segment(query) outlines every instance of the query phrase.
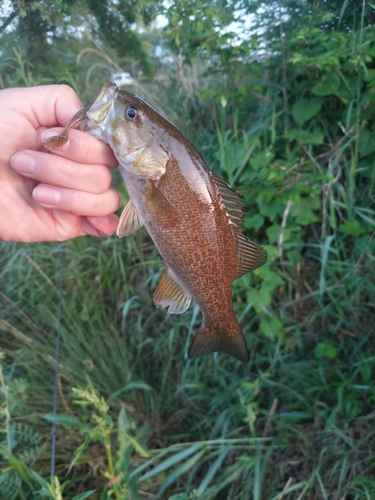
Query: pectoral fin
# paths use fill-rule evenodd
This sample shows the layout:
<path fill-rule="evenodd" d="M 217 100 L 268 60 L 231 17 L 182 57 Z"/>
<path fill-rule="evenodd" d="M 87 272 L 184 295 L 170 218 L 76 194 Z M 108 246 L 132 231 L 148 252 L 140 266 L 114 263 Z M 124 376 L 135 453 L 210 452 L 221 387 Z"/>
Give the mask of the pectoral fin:
<path fill-rule="evenodd" d="M 170 314 L 183 314 L 188 308 L 191 301 L 191 296 L 186 292 L 170 270 L 167 268 L 162 275 L 157 288 L 154 293 L 153 297 L 155 305 L 159 308 L 165 308 L 169 307 L 168 312 Z"/>
<path fill-rule="evenodd" d="M 130 234 L 138 229 L 142 227 L 143 223 L 140 218 L 137 210 L 132 202 L 130 200 L 123 210 L 121 214 L 119 222 L 117 228 L 116 233 L 119 238 L 121 238 Z"/>

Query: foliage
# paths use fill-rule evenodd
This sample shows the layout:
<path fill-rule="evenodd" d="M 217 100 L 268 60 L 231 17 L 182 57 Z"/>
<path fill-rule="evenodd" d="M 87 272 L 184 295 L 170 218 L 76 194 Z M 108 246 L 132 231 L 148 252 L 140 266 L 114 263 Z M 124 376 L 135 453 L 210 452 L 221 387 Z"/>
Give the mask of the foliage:
<path fill-rule="evenodd" d="M 130 2 L 120 1 L 120 2 L 88 0 L 77 2 L 70 0 L 58 0 L 30 1 L 10 0 L 1 15 L 0 38 L 3 72 L 3 86 L 31 85 L 30 79 L 19 78 L 18 63 L 14 64 L 14 51 L 19 60 L 25 61 L 29 71 L 33 69 L 33 74 L 39 74 L 34 84 L 61 81 L 77 88 L 81 76 L 84 83 L 84 74 L 88 68 L 82 67 L 80 72 L 76 64 L 77 55 L 80 51 L 88 48 L 96 50 L 96 40 L 101 38 L 106 45 L 107 50 L 112 54 L 119 64 L 130 66 L 137 60 L 137 67 L 147 73 L 152 71 L 146 49 L 133 25 L 137 24 L 150 23 L 152 12 L 151 2 L 142 6 L 135 0 Z"/>
<path fill-rule="evenodd" d="M 358 499 L 375 497 L 373 409 L 375 395 L 373 353 L 374 239 L 375 148 L 374 144 L 375 32 L 372 21 L 375 11 L 370 2 L 289 0 L 243 2 L 222 0 L 213 2 L 171 2 L 153 6 L 153 13 L 163 13 L 169 21 L 162 37 L 150 27 L 142 39 L 157 70 L 155 81 L 138 77 L 133 88 L 172 117 L 202 153 L 209 166 L 241 192 L 246 204 L 245 228 L 250 237 L 264 245 L 270 257 L 266 265 L 233 283 L 234 308 L 250 345 L 251 361 L 245 366 L 219 353 L 193 362 L 183 356 L 200 321 L 196 305 L 180 317 L 171 317 L 153 307 L 151 296 L 159 278 L 161 262 L 143 229 L 121 242 L 114 237 L 100 241 L 89 238 L 66 242 L 59 400 L 59 415 L 51 415 L 55 323 L 58 297 L 59 249 L 50 244 L 26 245 L 0 244 L 0 325 L 7 358 L 0 378 L 3 470 L 0 491 L 10 498 L 32 498 L 33 493 L 49 498 L 139 498 L 200 499 Z M 69 71 L 78 89 L 96 95 L 81 75 L 89 67 L 99 87 L 102 73 L 96 63 L 113 68 L 122 64 L 108 45 L 91 40 L 77 67 L 74 59 L 83 46 L 72 37 L 68 42 L 74 48 Z M 13 54 L 13 77 L 27 84 L 40 83 L 47 66 L 29 67 L 19 50 Z M 48 481 L 50 420 L 58 422 L 57 478 Z M 117 175 L 113 181 L 125 204 L 126 194 Z M 143 3 L 131 5 L 141 12 Z M 63 71 L 55 79 L 65 81 Z"/>

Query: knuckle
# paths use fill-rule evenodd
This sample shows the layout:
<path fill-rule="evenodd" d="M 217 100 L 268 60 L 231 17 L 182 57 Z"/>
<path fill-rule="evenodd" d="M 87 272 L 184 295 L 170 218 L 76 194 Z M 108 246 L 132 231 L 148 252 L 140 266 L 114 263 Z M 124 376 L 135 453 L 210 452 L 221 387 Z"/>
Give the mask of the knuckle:
<path fill-rule="evenodd" d="M 65 95 L 67 99 L 68 98 L 71 98 L 76 97 L 76 94 L 72 87 L 66 84 L 60 84 L 58 85 L 59 87 L 60 93 Z"/>
<path fill-rule="evenodd" d="M 120 204 L 120 197 L 118 193 L 113 189 L 109 189 L 108 191 L 111 197 L 112 209 L 113 210 L 110 212 L 114 212 L 119 208 Z"/>
<path fill-rule="evenodd" d="M 95 144 L 92 140 L 91 136 L 87 134 L 85 134 L 84 141 L 82 141 L 81 146 L 85 146 L 81 148 L 82 161 L 86 163 L 90 163 L 91 162 L 97 158 L 97 153 L 95 150 Z"/>
<path fill-rule="evenodd" d="M 97 181 L 97 187 L 99 191 L 97 192 L 101 193 L 107 191 L 110 187 L 112 180 L 112 175 L 110 171 L 107 167 L 103 166 L 98 169 L 97 175 L 98 174 L 96 179 Z"/>
<path fill-rule="evenodd" d="M 110 187 L 112 180 L 112 176 L 108 168 L 104 166 L 91 166 L 89 165 L 84 168 L 78 168 L 74 169 L 73 174 L 74 181 L 84 189 L 85 186 L 87 190 L 94 194 L 102 194 L 106 192 Z"/>
<path fill-rule="evenodd" d="M 47 169 L 43 168 L 43 164 L 39 166 L 39 172 L 45 177 L 47 181 L 54 185 L 58 186 L 62 186 L 63 185 L 61 171 L 56 163 L 57 162 L 51 162 Z"/>
<path fill-rule="evenodd" d="M 68 202 L 69 203 L 69 207 L 72 212 L 78 213 L 82 212 L 82 194 L 80 191 L 74 190 L 70 190 L 70 194 Z"/>

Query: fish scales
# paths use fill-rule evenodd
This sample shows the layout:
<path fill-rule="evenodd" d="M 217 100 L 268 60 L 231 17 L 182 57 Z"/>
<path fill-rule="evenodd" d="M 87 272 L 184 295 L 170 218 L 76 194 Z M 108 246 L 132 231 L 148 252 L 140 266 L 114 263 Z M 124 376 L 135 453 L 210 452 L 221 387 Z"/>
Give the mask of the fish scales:
<path fill-rule="evenodd" d="M 162 210 L 154 214 L 150 222 L 146 227 L 165 262 L 167 266 L 171 268 L 197 302 L 202 312 L 208 319 L 218 317 L 224 318 L 226 314 L 232 318 L 231 284 L 235 275 L 236 262 L 235 249 L 231 228 L 227 221 L 226 211 L 219 198 L 219 192 L 211 185 L 211 194 L 207 188 L 207 197 L 211 197 L 210 204 L 192 189 L 190 188 L 177 164 L 177 160 L 173 160 L 167 164 L 167 174 L 159 181 L 158 186 L 166 195 L 177 213 L 178 221 L 175 225 L 171 225 L 166 233 L 164 229 L 168 224 L 168 214 Z"/>
<path fill-rule="evenodd" d="M 121 215 L 117 232 L 120 237 L 127 235 L 144 225 L 164 261 L 164 270 L 154 294 L 154 302 L 157 307 L 167 308 L 169 313 L 179 314 L 185 311 L 193 298 L 201 309 L 203 320 L 187 355 L 192 359 L 217 351 L 224 352 L 242 361 L 249 361 L 249 355 L 245 339 L 234 314 L 231 293 L 231 286 L 234 279 L 262 265 L 268 259 L 264 249 L 243 235 L 241 201 L 238 195 L 229 185 L 209 171 L 203 160 L 194 147 L 177 128 L 139 97 L 118 89 L 114 83 L 107 81 L 91 108 L 78 112 L 61 135 L 48 140 L 47 147 L 52 148 L 67 140 L 69 129 L 85 114 L 86 118 L 82 128 L 110 145 L 118 161 L 130 200 Z"/>

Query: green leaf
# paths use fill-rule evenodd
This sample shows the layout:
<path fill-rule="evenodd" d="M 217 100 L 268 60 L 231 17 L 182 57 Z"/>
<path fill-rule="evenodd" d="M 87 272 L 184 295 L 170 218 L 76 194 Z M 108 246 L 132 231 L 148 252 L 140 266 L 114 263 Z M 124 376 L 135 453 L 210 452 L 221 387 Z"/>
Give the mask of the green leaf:
<path fill-rule="evenodd" d="M 371 131 L 367 129 L 365 129 L 360 132 L 358 139 L 358 147 L 361 158 L 367 156 L 375 151 L 375 149 L 374 132 Z"/>
<path fill-rule="evenodd" d="M 83 499 L 88 498 L 97 490 L 91 490 L 86 492 L 73 497 L 73 499 L 71 500 L 85 500 Z"/>
<path fill-rule="evenodd" d="M 329 73 L 324 75 L 322 79 L 312 88 L 312 93 L 318 96 L 325 96 L 335 94 L 338 90 L 340 86 L 340 78 L 337 74 L 333 73 Z"/>
<path fill-rule="evenodd" d="M 252 215 L 245 215 L 244 220 L 244 224 L 245 228 L 250 229 L 254 228 L 254 229 L 258 230 L 263 226 L 264 222 L 264 218 L 263 216 L 259 214 L 254 214 L 256 215 L 250 214 Z"/>
<path fill-rule="evenodd" d="M 280 213 L 284 210 L 284 206 L 279 203 L 275 201 L 258 200 L 259 210 L 261 214 L 262 215 L 269 218 L 272 222 L 275 219 L 276 215 Z"/>
<path fill-rule="evenodd" d="M 358 235 L 362 234 L 366 232 L 366 227 L 358 221 L 354 219 L 349 219 L 343 224 L 341 224 L 339 228 L 342 233 L 349 235 Z"/>
<path fill-rule="evenodd" d="M 30 472 L 33 477 L 39 484 L 41 486 L 47 489 L 48 487 L 48 482 L 39 474 L 35 471 L 34 470 L 30 470 Z"/>
<path fill-rule="evenodd" d="M 266 335 L 270 340 L 277 340 L 277 339 L 282 333 L 283 325 L 281 321 L 277 318 L 276 317 L 272 317 L 270 318 L 263 318 L 260 323 L 260 331 Z"/>
<path fill-rule="evenodd" d="M 269 269 L 269 266 L 266 265 L 259 268 L 254 271 L 254 273 L 264 279 L 264 281 L 261 288 L 267 288 L 267 290 L 272 291 L 279 286 L 284 286 L 285 284 L 283 280 L 279 274 Z"/>
<path fill-rule="evenodd" d="M 61 423 L 61 424 L 76 425 L 80 425 L 80 422 L 78 418 L 74 416 L 67 415 L 61 414 L 45 414 L 44 417 L 47 421 Z"/>
<path fill-rule="evenodd" d="M 296 204 L 293 204 L 290 212 L 290 216 L 295 217 L 295 222 L 303 226 L 317 221 L 318 219 L 311 206 L 312 205 L 309 199 L 301 199 L 300 203 Z"/>
<path fill-rule="evenodd" d="M 174 483 L 177 479 L 185 474 L 202 458 L 206 451 L 205 449 L 202 449 L 179 466 L 168 478 L 164 483 L 155 496 L 155 500 L 160 497 L 169 486 Z"/>
<path fill-rule="evenodd" d="M 17 470 L 18 473 L 26 483 L 31 484 L 30 472 L 29 472 L 28 468 L 21 463 L 21 461 L 16 458 L 6 447 L 1 444 L 0 445 L 0 455 L 2 455 L 9 463 L 13 468 Z"/>
<path fill-rule="evenodd" d="M 134 382 L 130 382 L 123 387 L 111 394 L 107 401 L 107 404 L 109 404 L 121 394 L 132 390 L 138 389 L 146 391 L 152 391 L 153 389 L 152 387 L 147 384 L 143 382 L 139 382 L 135 381 Z"/>
<path fill-rule="evenodd" d="M 330 235 L 325 238 L 324 244 L 323 242 L 322 260 L 321 264 L 320 281 L 320 294 L 322 295 L 324 292 L 326 287 L 325 270 L 328 259 L 328 256 L 331 249 L 331 245 L 335 237 L 335 235 Z"/>
<path fill-rule="evenodd" d="M 75 451 L 71 462 L 69 466 L 68 473 L 73 468 L 75 464 L 79 459 L 82 454 L 86 449 L 92 438 L 92 433 L 91 433 L 86 436 L 84 441 Z"/>
<path fill-rule="evenodd" d="M 303 99 L 296 102 L 294 104 L 291 111 L 293 117 L 297 122 L 301 124 L 301 125 L 314 116 L 320 111 L 322 103 L 322 99 L 315 97 L 308 99 Z"/>
<path fill-rule="evenodd" d="M 127 439 L 137 453 L 144 458 L 150 458 L 151 456 L 149 452 L 132 436 L 124 431 L 125 438 Z"/>
<path fill-rule="evenodd" d="M 254 303 L 254 304 L 258 303 L 259 298 L 258 295 L 258 291 L 255 289 L 248 289 L 246 293 L 246 302 L 249 303 Z"/>
<path fill-rule="evenodd" d="M 198 489 L 197 491 L 197 495 L 199 495 L 203 493 L 206 489 L 224 460 L 228 454 L 231 448 L 231 445 L 226 445 L 223 449 L 217 458 L 212 464 L 208 470 L 205 476 L 200 484 Z"/>
<path fill-rule="evenodd" d="M 279 256 L 278 250 L 275 246 L 269 245 L 263 245 L 263 247 L 267 253 L 268 255 L 268 262 L 269 262 L 275 258 L 278 258 Z"/>
<path fill-rule="evenodd" d="M 272 244 L 277 242 L 280 232 L 280 226 L 279 224 L 275 224 L 267 228 L 266 232 L 269 242 Z"/>
<path fill-rule="evenodd" d="M 287 139 L 296 140 L 298 144 L 303 145 L 319 145 L 323 143 L 324 139 L 324 133 L 319 131 L 311 132 L 300 130 L 292 130 L 284 134 L 284 137 Z"/>
<path fill-rule="evenodd" d="M 253 155 L 250 159 L 250 164 L 253 169 L 257 171 L 262 167 L 269 165 L 269 163 L 274 159 L 275 155 L 272 153 L 268 151 L 262 151 Z"/>
<path fill-rule="evenodd" d="M 325 340 L 318 343 L 314 350 L 314 353 L 316 357 L 323 358 L 323 357 L 329 359 L 336 359 L 338 351 L 338 348 L 333 345 L 328 341 Z"/>
<path fill-rule="evenodd" d="M 201 448 L 203 446 L 200 444 L 193 444 L 187 448 L 171 456 L 143 475 L 139 480 L 141 481 L 153 476 L 174 465 L 178 462 L 191 455 Z"/>
<path fill-rule="evenodd" d="M 371 69 L 367 68 L 367 70 L 363 76 L 365 82 L 370 82 L 370 83 L 375 81 L 375 69 Z"/>
<path fill-rule="evenodd" d="M 271 294 L 270 288 L 262 286 L 259 291 L 254 290 L 257 297 L 256 302 L 257 304 L 267 307 L 271 304 L 272 299 Z"/>

